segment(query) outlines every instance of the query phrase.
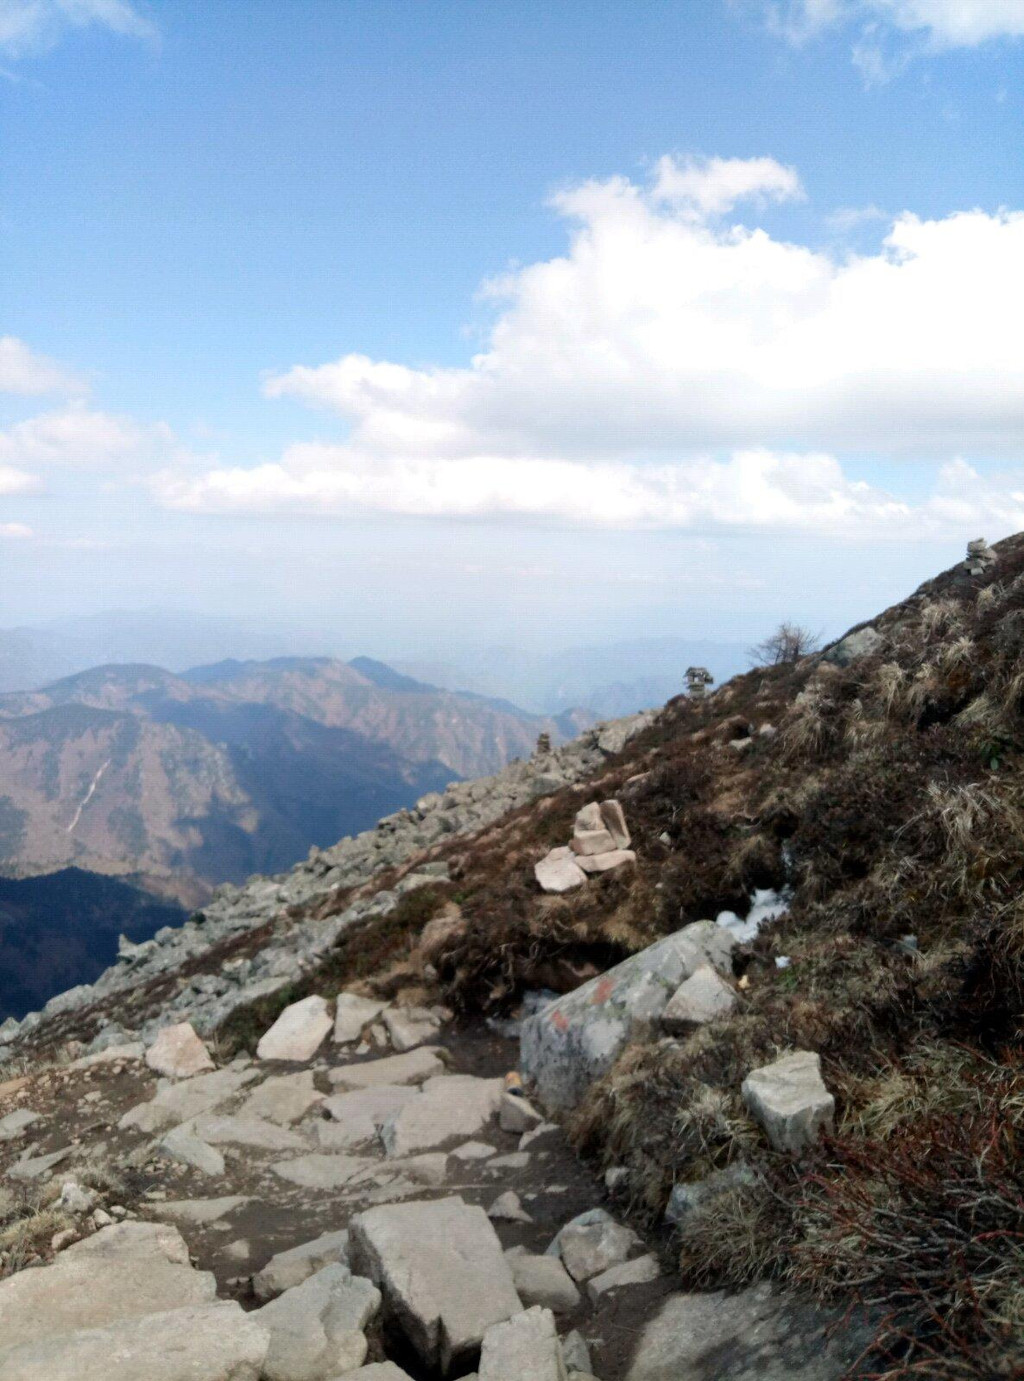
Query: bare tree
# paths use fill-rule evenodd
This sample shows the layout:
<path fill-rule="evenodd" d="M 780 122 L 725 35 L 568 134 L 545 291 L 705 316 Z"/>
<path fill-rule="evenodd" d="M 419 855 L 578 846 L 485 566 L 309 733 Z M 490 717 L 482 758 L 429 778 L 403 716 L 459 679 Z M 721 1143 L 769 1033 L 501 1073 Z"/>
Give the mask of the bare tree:
<path fill-rule="evenodd" d="M 818 650 L 820 643 L 820 636 L 801 626 L 787 621 L 780 624 L 771 635 L 750 649 L 748 654 L 754 666 L 775 666 L 794 662 Z"/>

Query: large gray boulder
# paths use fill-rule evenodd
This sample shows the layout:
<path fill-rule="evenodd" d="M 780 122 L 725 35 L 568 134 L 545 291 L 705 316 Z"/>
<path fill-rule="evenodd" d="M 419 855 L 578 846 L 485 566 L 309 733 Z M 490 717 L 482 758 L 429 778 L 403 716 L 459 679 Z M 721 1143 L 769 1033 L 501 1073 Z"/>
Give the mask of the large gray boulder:
<path fill-rule="evenodd" d="M 43 1336 L 7 1347 L 0 1341 L 0 1381 L 261 1381 L 270 1336 L 254 1315 L 246 1315 L 236 1302 L 217 1302 L 154 1313 L 142 1319 L 124 1319 L 99 1327 Z"/>
<path fill-rule="evenodd" d="M 670 1295 L 654 1318 L 641 1331 L 626 1381 L 720 1381 L 725 1376 L 731 1381 L 839 1381 L 864 1343 L 841 1335 L 832 1338 L 825 1332 L 825 1318 L 811 1309 L 790 1307 L 765 1284 L 731 1295 L 721 1292 Z"/>
<path fill-rule="evenodd" d="M 798 1051 L 752 1071 L 742 1083 L 743 1100 L 754 1117 L 761 1123 L 776 1150 L 799 1152 L 815 1141 L 822 1130 L 832 1126 L 835 1101 L 821 1078 L 820 1056 L 815 1052 Z"/>
<path fill-rule="evenodd" d="M 0 1282 L 0 1346 L 7 1349 L 82 1329 L 98 1328 L 147 1315 L 213 1302 L 217 1291 L 213 1275 L 191 1269 L 186 1243 L 176 1228 L 163 1224 L 130 1222 L 107 1228 L 69 1247 L 45 1268 L 21 1271 Z"/>
<path fill-rule="evenodd" d="M 566 1381 L 567 1374 L 553 1316 L 549 1310 L 536 1306 L 489 1328 L 483 1338 L 478 1381 Z"/>
<path fill-rule="evenodd" d="M 378 1206 L 356 1216 L 350 1223 L 350 1253 L 353 1269 L 373 1280 L 383 1292 L 386 1320 L 401 1330 L 425 1366 L 447 1373 L 455 1366 L 471 1366 L 488 1328 L 521 1312 L 522 1306 L 499 1240 L 484 1211 L 456 1198 Z"/>
<path fill-rule="evenodd" d="M 354 1276 L 345 1265 L 330 1264 L 300 1284 L 288 1290 L 256 1313 L 256 1320 L 269 1331 L 270 1341 L 263 1372 L 263 1381 L 329 1381 L 363 1364 L 369 1348 L 363 1330 L 379 1311 L 381 1294 L 369 1280 Z"/>
<path fill-rule="evenodd" d="M 535 1083 L 542 1102 L 551 1110 L 565 1111 L 577 1105 L 592 1082 L 610 1068 L 631 1038 L 653 1031 L 674 992 L 701 966 L 708 963 L 723 974 L 731 974 L 731 954 L 735 941 L 728 931 L 707 920 L 689 925 L 559 999 L 523 1022 L 521 1036 L 521 1065 L 524 1075 Z"/>

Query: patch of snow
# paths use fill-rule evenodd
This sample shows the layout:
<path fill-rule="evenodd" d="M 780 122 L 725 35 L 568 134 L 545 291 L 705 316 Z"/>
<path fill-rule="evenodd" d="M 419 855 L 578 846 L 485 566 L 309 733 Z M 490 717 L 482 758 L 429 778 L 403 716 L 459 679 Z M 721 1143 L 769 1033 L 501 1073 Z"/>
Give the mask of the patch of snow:
<path fill-rule="evenodd" d="M 777 956 L 775 960 L 776 967 L 779 969 L 786 969 L 791 966 L 792 961 L 790 957 L 786 956 Z"/>
<path fill-rule="evenodd" d="M 723 911 L 716 918 L 716 922 L 729 931 L 741 943 L 748 942 L 754 938 L 763 924 L 784 914 L 789 909 L 789 899 L 788 894 L 770 889 L 755 889 L 749 910 L 745 918 L 740 917 L 733 911 Z"/>

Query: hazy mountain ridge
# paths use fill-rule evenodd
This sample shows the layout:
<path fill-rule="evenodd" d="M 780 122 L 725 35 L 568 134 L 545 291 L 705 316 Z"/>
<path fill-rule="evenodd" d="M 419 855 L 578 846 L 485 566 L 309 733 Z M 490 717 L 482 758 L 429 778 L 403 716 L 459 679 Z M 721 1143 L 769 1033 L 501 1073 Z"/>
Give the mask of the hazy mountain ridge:
<path fill-rule="evenodd" d="M 223 662 L 178 675 L 144 663 L 93 668 L 34 690 L 0 697 L 0 867 L 14 875 L 45 873 L 71 865 L 105 874 L 144 875 L 161 890 L 195 901 L 195 887 L 289 867 L 314 844 L 328 844 L 458 777 L 483 775 L 531 752 L 541 731 L 561 737 L 558 723 L 480 699 L 421 685 L 375 662 L 375 680 L 353 666 L 327 658 L 280 658 L 270 662 Z"/>

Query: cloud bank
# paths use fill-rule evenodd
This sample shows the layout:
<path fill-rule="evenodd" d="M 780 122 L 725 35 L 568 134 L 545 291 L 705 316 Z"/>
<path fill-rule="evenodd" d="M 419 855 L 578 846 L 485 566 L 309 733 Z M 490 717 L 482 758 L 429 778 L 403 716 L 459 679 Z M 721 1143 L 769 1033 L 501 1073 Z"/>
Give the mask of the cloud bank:
<path fill-rule="evenodd" d="M 3 0 L 0 4 L 0 51 L 15 56 L 51 48 L 67 31 L 92 27 L 101 27 L 121 36 L 152 40 L 156 33 L 155 27 L 127 0 Z"/>

